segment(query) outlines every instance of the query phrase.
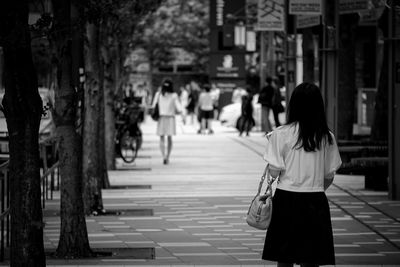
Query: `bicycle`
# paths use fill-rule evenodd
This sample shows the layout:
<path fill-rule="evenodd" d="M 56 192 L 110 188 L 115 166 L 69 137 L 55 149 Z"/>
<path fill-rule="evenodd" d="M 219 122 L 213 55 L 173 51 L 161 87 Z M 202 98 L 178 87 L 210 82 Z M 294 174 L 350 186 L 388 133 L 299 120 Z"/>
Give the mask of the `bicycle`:
<path fill-rule="evenodd" d="M 135 161 L 138 151 L 141 147 L 142 143 L 142 133 L 139 126 L 139 122 L 142 115 L 143 110 L 137 105 L 127 107 L 122 111 L 117 119 L 116 124 L 116 132 L 115 139 L 116 151 L 123 161 L 127 163 L 131 163 Z"/>

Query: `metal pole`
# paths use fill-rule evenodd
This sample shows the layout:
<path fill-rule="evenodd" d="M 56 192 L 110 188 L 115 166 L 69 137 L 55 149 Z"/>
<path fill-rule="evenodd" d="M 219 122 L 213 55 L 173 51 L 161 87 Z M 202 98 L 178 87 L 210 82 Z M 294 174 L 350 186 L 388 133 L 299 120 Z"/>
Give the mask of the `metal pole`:
<path fill-rule="evenodd" d="M 266 76 L 264 67 L 265 65 L 265 33 L 264 31 L 260 31 L 260 76 L 260 89 L 264 87 L 265 86 L 265 82 Z"/>
<path fill-rule="evenodd" d="M 389 1 L 390 10 L 389 8 L 388 31 L 388 43 L 389 55 L 388 87 L 389 93 L 388 98 L 389 102 L 388 109 L 389 119 L 388 123 L 389 129 L 388 147 L 389 153 L 389 199 L 396 200 L 400 200 L 400 164 L 398 164 L 400 157 L 400 21 L 396 21 L 396 14 L 395 1 Z"/>
<path fill-rule="evenodd" d="M 293 29 L 293 34 L 288 34 L 289 28 L 289 10 L 288 5 L 289 1 L 287 0 L 285 3 L 285 42 L 284 40 L 285 46 L 285 57 L 286 65 L 285 69 L 286 73 L 285 77 L 286 93 L 286 99 L 289 100 L 292 93 L 296 85 L 296 65 L 297 47 L 296 40 L 297 42 L 296 31 L 296 24 L 294 19 L 292 27 Z"/>
<path fill-rule="evenodd" d="M 325 103 L 326 113 L 328 124 L 333 133 L 337 134 L 337 102 L 338 80 L 338 56 L 337 52 L 338 48 L 338 33 L 339 25 L 338 3 L 334 1 L 325 0 L 323 7 L 323 48 L 321 49 L 322 57 L 321 56 L 322 64 L 322 72 L 321 91 L 323 95 Z"/>
<path fill-rule="evenodd" d="M 267 62 L 267 72 L 269 75 L 270 76 L 276 76 L 276 61 L 275 52 L 274 39 L 275 33 L 274 31 L 270 31 L 269 33 L 268 31 L 268 50 L 266 54 Z"/>

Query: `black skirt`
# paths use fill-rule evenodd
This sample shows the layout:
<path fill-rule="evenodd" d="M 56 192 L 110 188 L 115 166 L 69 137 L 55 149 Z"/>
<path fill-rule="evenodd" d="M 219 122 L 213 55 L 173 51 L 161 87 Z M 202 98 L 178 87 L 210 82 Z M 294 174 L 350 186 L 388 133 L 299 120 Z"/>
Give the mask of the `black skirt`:
<path fill-rule="evenodd" d="M 328 201 L 324 192 L 294 192 L 277 189 L 273 199 L 273 208 L 271 222 L 267 231 L 262 258 L 266 260 L 288 263 L 311 263 L 321 265 L 335 265 L 334 249 L 332 227 Z"/>

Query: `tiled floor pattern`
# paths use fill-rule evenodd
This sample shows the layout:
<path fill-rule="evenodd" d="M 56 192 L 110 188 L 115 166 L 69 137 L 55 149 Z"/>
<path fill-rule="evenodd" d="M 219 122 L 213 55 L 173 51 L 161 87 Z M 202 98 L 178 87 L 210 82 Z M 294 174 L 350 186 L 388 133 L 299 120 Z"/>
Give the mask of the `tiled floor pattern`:
<path fill-rule="evenodd" d="M 91 248 L 132 247 L 156 247 L 156 260 L 128 259 L 102 259 L 66 261 L 62 262 L 49 260 L 47 264 L 100 265 L 116 266 L 147 265 L 161 265 L 260 266 L 274 266 L 275 263 L 260 260 L 265 233 L 249 227 L 245 222 L 244 217 L 264 164 L 260 156 L 263 152 L 265 141 L 261 133 L 255 133 L 249 138 L 238 138 L 235 131 L 221 134 L 222 130 L 216 125 L 214 136 L 197 136 L 195 126 L 178 126 L 178 135 L 174 140 L 174 149 L 170 166 L 162 166 L 158 148 L 158 137 L 154 136 L 155 125 L 147 124 L 143 128 L 146 138 L 141 156 L 133 166 L 122 166 L 123 171 L 110 172 L 111 183 L 115 185 L 152 185 L 151 189 L 129 190 L 105 190 L 103 196 L 106 209 L 154 209 L 154 217 L 118 216 L 90 217 L 87 220 Z M 335 242 L 336 260 L 338 265 L 371 265 L 400 266 L 400 250 L 391 244 L 399 245 L 399 225 L 397 221 L 390 218 L 338 188 L 332 187 L 327 193 L 331 203 L 331 211 Z M 390 214 L 398 214 L 399 202 L 384 202 L 388 195 L 383 192 L 368 192 L 359 190 L 363 178 L 339 176 L 334 180 L 341 185 L 345 185 L 347 189 Z M 46 220 L 45 236 L 46 246 L 53 248 L 58 244 L 59 218 L 49 216 Z M 57 202 L 48 204 L 53 208 L 58 206 Z"/>
<path fill-rule="evenodd" d="M 117 263 L 123 261 L 127 263 L 162 264 L 212 264 L 217 262 L 222 265 L 239 264 L 273 264 L 260 260 L 265 235 L 264 231 L 255 230 L 247 225 L 244 218 L 250 199 L 249 197 L 214 197 L 212 198 L 164 198 L 123 201 L 119 200 L 106 200 L 115 208 L 125 209 L 131 202 L 136 207 L 154 209 L 154 216 L 146 217 L 91 217 L 87 219 L 91 247 L 156 247 L 156 260 L 103 259 L 99 262 Z M 335 243 L 335 248 L 337 264 L 400 264 L 400 250 L 394 247 L 383 238 L 332 204 L 331 209 Z M 355 216 L 365 224 L 375 228 L 380 233 L 396 244 L 400 246 L 400 224 L 373 210 L 363 202 L 357 201 L 350 197 L 344 198 L 331 198 L 337 204 L 346 209 L 350 209 Z M 55 248 L 58 242 L 58 231 L 59 220 L 55 218 L 46 218 L 45 236 L 46 246 Z"/>

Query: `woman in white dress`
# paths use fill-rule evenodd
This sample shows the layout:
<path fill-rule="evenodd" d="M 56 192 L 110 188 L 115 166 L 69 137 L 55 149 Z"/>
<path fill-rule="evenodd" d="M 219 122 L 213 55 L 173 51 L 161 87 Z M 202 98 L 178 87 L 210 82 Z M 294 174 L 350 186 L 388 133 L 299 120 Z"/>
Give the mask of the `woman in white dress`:
<path fill-rule="evenodd" d="M 160 137 L 160 148 L 163 158 L 163 164 L 168 164 L 170 155 L 172 150 L 172 136 L 176 134 L 176 127 L 175 114 L 181 112 L 181 107 L 178 95 L 174 92 L 173 88 L 173 84 L 171 80 L 167 79 L 162 83 L 161 90 L 157 92 L 154 98 L 153 105 L 153 109 L 158 102 L 158 104 L 160 117 L 159 117 L 157 125 L 157 133 Z M 167 136 L 167 147 L 165 147 L 165 136 Z"/>

